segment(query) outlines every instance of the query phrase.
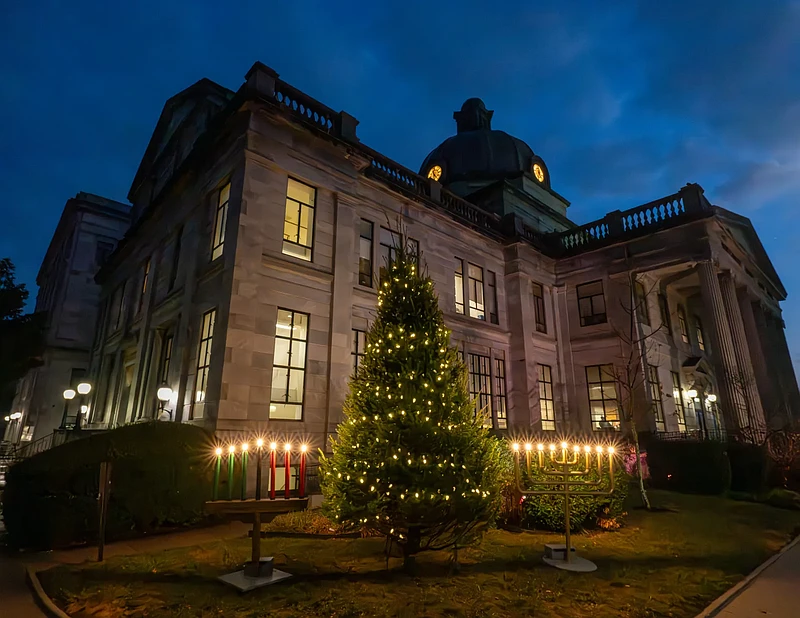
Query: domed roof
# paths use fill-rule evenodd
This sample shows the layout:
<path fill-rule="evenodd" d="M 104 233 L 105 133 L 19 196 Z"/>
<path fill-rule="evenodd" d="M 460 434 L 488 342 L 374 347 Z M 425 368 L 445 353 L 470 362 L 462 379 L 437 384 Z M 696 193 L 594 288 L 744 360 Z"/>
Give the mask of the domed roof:
<path fill-rule="evenodd" d="M 487 110 L 482 100 L 478 98 L 470 98 L 462 105 L 461 110 L 452 114 L 457 124 L 457 134 L 447 139 L 427 156 L 420 169 L 420 174 L 434 179 L 446 185 L 461 181 L 491 181 L 520 176 L 525 173 L 536 176 L 536 181 L 549 187 L 549 177 L 543 162 L 525 142 L 502 131 L 490 129 L 493 111 Z M 539 168 L 534 171 L 534 163 Z"/>

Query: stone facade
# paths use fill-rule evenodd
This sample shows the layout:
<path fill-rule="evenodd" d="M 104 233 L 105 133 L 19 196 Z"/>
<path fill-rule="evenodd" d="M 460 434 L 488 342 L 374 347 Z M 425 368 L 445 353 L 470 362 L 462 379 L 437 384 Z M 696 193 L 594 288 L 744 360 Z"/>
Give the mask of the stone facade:
<path fill-rule="evenodd" d="M 800 401 L 780 318 L 785 291 L 748 220 L 709 203 L 698 185 L 688 185 L 673 195 L 580 227 L 567 219 L 568 202 L 554 191 L 544 161 L 518 140 L 495 137 L 485 143 L 513 145 L 513 157 L 489 161 L 482 176 L 479 155 L 460 169 L 451 192 L 447 177 L 457 169 L 453 146 L 435 150 L 426 161 L 440 171 L 413 173 L 360 143 L 352 115 L 334 111 L 281 81 L 273 70 L 257 62 L 235 94 L 205 79 L 168 101 L 128 196 L 133 205 L 132 228 L 97 278 L 102 287 L 101 313 L 89 372 L 96 386 L 90 412 L 92 426 L 103 428 L 153 417 L 200 424 L 225 436 L 260 430 L 276 436 L 299 436 L 321 447 L 335 430 L 357 357 L 355 344 L 374 318 L 381 261 L 388 250 L 388 228 L 400 228 L 419 244 L 422 264 L 434 281 L 453 339 L 472 371 L 473 390 L 489 404 L 497 431 L 569 434 L 622 430 L 613 403 L 624 396 L 607 371 L 619 372 L 631 357 L 644 365 L 629 399 L 640 432 L 742 432 L 795 423 Z M 482 120 L 477 130 L 491 132 L 491 115 L 480 102 Z M 169 387 L 174 395 L 163 405 L 155 398 L 159 386 Z M 313 231 L 304 228 L 313 210 Z"/>
<path fill-rule="evenodd" d="M 13 442 L 35 440 L 51 435 L 55 429 L 74 422 L 80 402 L 75 399 L 68 408 L 62 395 L 65 389 L 75 386 L 87 374 L 100 301 L 100 288 L 93 279 L 105 259 L 111 254 L 129 226 L 130 206 L 95 195 L 81 192 L 67 202 L 37 277 L 39 290 L 34 311 L 46 313 L 45 349 L 42 366 L 31 371 L 20 381 L 12 411 L 21 413 L 21 418 L 7 427 L 6 439 Z"/>

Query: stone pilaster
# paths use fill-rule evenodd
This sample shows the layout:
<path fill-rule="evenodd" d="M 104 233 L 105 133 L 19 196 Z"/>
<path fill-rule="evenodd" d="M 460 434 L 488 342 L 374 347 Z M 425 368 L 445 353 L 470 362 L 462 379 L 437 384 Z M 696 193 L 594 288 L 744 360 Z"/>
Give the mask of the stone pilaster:
<path fill-rule="evenodd" d="M 742 427 L 742 415 L 746 413 L 746 403 L 741 389 L 737 386 L 738 367 L 731 333 L 722 293 L 714 264 L 708 260 L 698 264 L 702 298 L 711 321 L 709 332 L 712 339 L 713 358 L 720 390 L 721 405 L 727 430 L 734 433 Z"/>
<path fill-rule="evenodd" d="M 761 431 L 765 429 L 764 414 L 757 388 L 751 361 L 749 348 L 744 325 L 736 292 L 735 282 L 731 273 L 727 271 L 720 274 L 719 279 L 721 291 L 731 333 L 734 351 L 739 372 L 736 378 L 737 385 L 743 393 L 747 408 L 747 419 L 741 419 L 742 427 L 749 426 L 751 430 Z"/>
<path fill-rule="evenodd" d="M 764 338 L 766 334 L 758 326 L 753 307 L 753 302 L 746 288 L 740 288 L 738 292 L 740 311 L 742 318 L 756 384 L 760 398 L 766 425 L 770 412 L 775 408 L 775 393 L 772 380 L 769 374 L 767 361 L 764 352 Z"/>
<path fill-rule="evenodd" d="M 765 309 L 767 329 L 770 334 L 771 344 L 769 352 L 770 367 L 774 368 L 776 385 L 778 390 L 777 409 L 778 416 L 775 420 L 779 422 L 780 427 L 790 426 L 796 428 L 798 421 L 798 410 L 800 410 L 800 395 L 792 361 L 785 335 L 783 320 L 777 315 L 770 313 L 769 309 Z"/>

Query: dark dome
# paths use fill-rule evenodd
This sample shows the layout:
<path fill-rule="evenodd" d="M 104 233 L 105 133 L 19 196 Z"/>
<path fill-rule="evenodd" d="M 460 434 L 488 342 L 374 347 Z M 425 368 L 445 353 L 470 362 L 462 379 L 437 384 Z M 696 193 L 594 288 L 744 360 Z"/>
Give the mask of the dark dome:
<path fill-rule="evenodd" d="M 447 139 L 430 153 L 425 159 L 420 169 L 420 175 L 427 177 L 435 165 L 441 167 L 441 178 L 436 179 L 447 185 L 460 181 L 500 180 L 504 178 L 517 177 L 524 173 L 530 174 L 534 163 L 539 163 L 542 169 L 546 169 L 542 161 L 525 142 L 502 131 L 491 129 L 492 111 L 487 110 L 483 102 L 477 98 L 471 98 L 466 101 L 459 112 L 453 113 L 458 129 L 457 134 Z M 545 171 L 545 184 L 550 185 Z"/>

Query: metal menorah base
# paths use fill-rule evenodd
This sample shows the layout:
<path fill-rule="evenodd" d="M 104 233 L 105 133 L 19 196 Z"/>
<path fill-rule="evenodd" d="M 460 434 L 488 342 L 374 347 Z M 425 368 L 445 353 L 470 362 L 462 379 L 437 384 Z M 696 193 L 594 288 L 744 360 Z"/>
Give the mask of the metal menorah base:
<path fill-rule="evenodd" d="M 238 571 L 218 577 L 218 579 L 223 582 L 236 588 L 242 592 L 247 592 L 254 589 L 273 584 L 293 576 L 289 573 L 273 568 L 273 557 L 261 558 L 258 564 L 248 562 L 243 570 Z"/>
<path fill-rule="evenodd" d="M 591 572 L 596 570 L 597 566 L 588 560 L 578 556 L 574 547 L 571 547 L 570 555 L 568 561 L 566 554 L 566 544 L 545 544 L 545 555 L 542 560 L 549 565 L 564 570 L 576 572 Z"/>

